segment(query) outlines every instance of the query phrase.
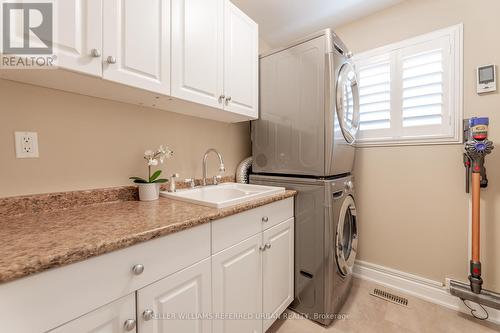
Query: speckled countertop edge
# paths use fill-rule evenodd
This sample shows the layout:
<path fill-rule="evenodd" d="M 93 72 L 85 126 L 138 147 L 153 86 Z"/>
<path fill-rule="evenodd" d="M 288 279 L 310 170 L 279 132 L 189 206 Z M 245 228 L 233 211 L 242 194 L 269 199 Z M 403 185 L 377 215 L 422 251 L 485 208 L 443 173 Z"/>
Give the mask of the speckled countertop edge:
<path fill-rule="evenodd" d="M 62 252 L 52 254 L 48 252 L 44 255 L 30 255 L 29 251 L 23 251 L 22 256 L 16 256 L 16 247 L 7 248 L 7 253 L 3 252 L 0 244 L 0 257 L 6 258 L 4 262 L 0 259 L 0 284 L 58 267 L 67 265 L 144 242 L 150 240 L 178 232 L 252 209 L 295 196 L 297 191 L 287 191 L 283 193 L 274 195 L 231 207 L 219 209 L 211 208 L 164 198 L 158 199 L 164 207 L 173 206 L 181 206 L 185 209 L 196 211 L 200 211 L 200 215 L 176 220 L 174 216 L 170 222 L 163 225 L 157 225 L 151 229 L 146 228 L 138 232 L 131 231 L 131 233 L 100 241 L 80 244 L 65 244 Z M 112 209 L 120 209 L 121 202 L 95 204 L 94 207 L 102 208 L 106 205 Z M 62 212 L 62 218 L 67 214 L 78 214 L 83 208 L 77 208 Z M 15 257 L 14 262 L 8 261 L 9 255 Z M 16 217 L 17 222 L 22 223 L 23 217 Z M 78 235 L 78 239 L 85 239 L 86 235 Z M 150 210 L 159 210 L 163 207 L 154 207 Z M 4 231 L 0 230 L 0 235 Z M 36 233 L 36 230 L 30 232 Z"/>

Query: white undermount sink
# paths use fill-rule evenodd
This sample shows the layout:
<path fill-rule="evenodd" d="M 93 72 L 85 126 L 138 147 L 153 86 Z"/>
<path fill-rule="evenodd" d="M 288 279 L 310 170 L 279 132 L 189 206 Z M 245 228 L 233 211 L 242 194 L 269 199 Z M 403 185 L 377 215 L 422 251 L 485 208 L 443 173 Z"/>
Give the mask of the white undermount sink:
<path fill-rule="evenodd" d="M 160 192 L 161 196 L 173 199 L 216 208 L 224 208 L 251 201 L 257 199 L 286 192 L 284 187 L 273 187 L 267 186 L 232 183 L 224 183 L 222 184 L 208 186 L 185 190 L 180 190 L 177 192 Z"/>

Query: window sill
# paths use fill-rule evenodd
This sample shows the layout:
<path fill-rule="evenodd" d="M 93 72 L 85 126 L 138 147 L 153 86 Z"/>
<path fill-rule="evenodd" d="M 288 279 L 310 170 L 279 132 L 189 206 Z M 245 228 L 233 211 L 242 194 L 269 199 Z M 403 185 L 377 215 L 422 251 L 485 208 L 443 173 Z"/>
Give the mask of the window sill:
<path fill-rule="evenodd" d="M 363 141 L 358 141 L 354 144 L 356 148 L 384 147 L 414 146 L 439 145 L 456 145 L 463 144 L 464 141 L 453 138 L 449 138 L 447 139 L 430 139 L 424 140 L 426 139 L 416 140 L 417 139 L 409 140 L 393 140 L 383 141 L 379 140 L 375 141 L 376 140 L 370 141 L 369 140 Z"/>

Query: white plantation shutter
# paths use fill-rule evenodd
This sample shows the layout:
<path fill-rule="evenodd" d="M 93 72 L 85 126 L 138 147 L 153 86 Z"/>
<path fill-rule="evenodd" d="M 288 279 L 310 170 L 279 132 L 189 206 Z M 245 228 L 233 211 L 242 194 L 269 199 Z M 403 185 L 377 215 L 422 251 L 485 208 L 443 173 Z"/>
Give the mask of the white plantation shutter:
<path fill-rule="evenodd" d="M 365 144 L 395 144 L 459 142 L 462 118 L 461 87 L 462 81 L 461 50 L 462 26 L 457 26 L 365 53 L 355 58 L 357 68 L 360 91 L 360 130 L 358 143 Z"/>
<path fill-rule="evenodd" d="M 382 60 L 378 62 L 359 68 L 358 72 L 360 104 L 360 130 L 373 130 L 390 128 L 391 94 L 391 63 L 387 60 Z"/>
<path fill-rule="evenodd" d="M 403 105 L 402 109 L 403 127 L 434 125 L 443 123 L 443 73 L 443 49 L 438 49 L 422 53 L 409 56 L 402 59 L 403 71 L 402 75 L 403 91 Z"/>

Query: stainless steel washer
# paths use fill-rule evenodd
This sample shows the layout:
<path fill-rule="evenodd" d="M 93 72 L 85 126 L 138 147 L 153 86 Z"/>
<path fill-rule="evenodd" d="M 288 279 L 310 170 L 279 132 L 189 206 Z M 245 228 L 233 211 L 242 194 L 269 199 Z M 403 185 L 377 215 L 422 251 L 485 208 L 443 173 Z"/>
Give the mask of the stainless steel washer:
<path fill-rule="evenodd" d="M 349 294 L 352 283 L 352 273 L 358 245 L 358 224 L 355 200 L 354 179 L 351 175 L 338 178 L 319 179 L 307 178 L 258 175 L 250 175 L 250 183 L 264 185 L 281 186 L 298 191 L 295 202 L 295 299 L 291 306 L 292 309 L 323 325 L 329 325 L 342 311 L 342 306 Z"/>

